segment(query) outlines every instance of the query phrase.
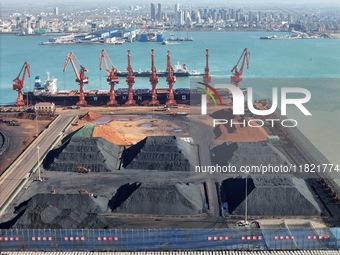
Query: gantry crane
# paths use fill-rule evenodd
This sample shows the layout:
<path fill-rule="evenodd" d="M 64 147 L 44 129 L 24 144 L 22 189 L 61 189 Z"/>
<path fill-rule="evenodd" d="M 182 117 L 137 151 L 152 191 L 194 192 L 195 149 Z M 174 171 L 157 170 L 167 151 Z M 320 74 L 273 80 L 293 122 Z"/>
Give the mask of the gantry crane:
<path fill-rule="evenodd" d="M 113 65 L 111 60 L 104 49 L 102 49 L 102 50 L 99 54 L 100 70 L 102 70 L 102 63 L 104 62 L 106 72 L 107 76 L 107 81 L 109 82 L 110 86 L 110 101 L 106 104 L 109 106 L 113 106 L 117 105 L 117 100 L 116 102 L 115 95 L 114 86 L 119 83 L 119 78 L 114 74 L 118 71 L 117 70 L 114 65 Z M 111 72 L 110 70 L 107 63 L 108 61 L 111 66 Z"/>
<path fill-rule="evenodd" d="M 249 68 L 250 52 L 245 48 L 239 59 L 237 63 L 230 71 L 235 73 L 230 77 L 231 81 L 231 83 L 235 83 L 237 86 L 239 83 L 242 79 L 242 75 L 244 67 L 245 61 L 247 62 L 247 69 Z M 241 67 L 239 71 L 238 70 L 237 66 L 238 66 L 242 58 L 243 58 Z"/>
<path fill-rule="evenodd" d="M 21 69 L 21 70 L 18 75 L 13 81 L 14 82 L 13 86 L 13 90 L 15 90 L 18 92 L 18 96 L 16 102 L 15 101 L 15 106 L 24 106 L 25 104 L 25 103 L 23 99 L 22 90 L 24 86 L 24 84 L 26 73 L 28 74 L 28 77 L 30 77 L 30 65 L 26 62 L 25 61 Z M 21 75 L 22 73 L 22 77 L 20 77 Z M 28 101 L 28 98 L 27 99 Z"/>
<path fill-rule="evenodd" d="M 203 77 L 203 83 L 210 85 L 211 81 L 211 77 L 209 73 L 210 70 L 209 69 L 208 57 L 209 57 L 208 49 L 206 49 L 206 60 L 205 73 Z"/>
<path fill-rule="evenodd" d="M 158 102 L 157 97 L 156 86 L 158 82 L 158 78 L 156 68 L 154 62 L 154 49 L 152 49 L 151 52 L 151 75 L 149 80 L 152 86 L 152 98 L 149 102 L 148 104 L 151 105 L 159 105 L 159 100 Z"/>
<path fill-rule="evenodd" d="M 216 96 L 219 101 L 219 102 L 222 106 L 222 100 L 216 89 L 210 85 L 211 81 L 211 77 L 209 73 L 210 70 L 209 69 L 208 57 L 209 57 L 208 49 L 206 49 L 206 60 L 205 73 L 203 77 L 203 82 L 196 82 L 205 86 L 205 93 L 208 90 L 212 91 Z M 215 99 L 213 99 L 215 103 L 216 105 Z M 212 95 L 211 96 L 212 98 Z"/>
<path fill-rule="evenodd" d="M 176 76 L 174 75 L 174 71 L 172 66 L 171 63 L 170 55 L 170 51 L 167 51 L 167 70 L 168 74 L 166 80 L 168 82 L 169 88 L 169 98 L 166 103 L 166 105 L 174 105 L 176 104 L 176 100 L 174 99 L 173 86 L 175 84 L 176 80 Z"/>
<path fill-rule="evenodd" d="M 73 52 L 70 52 L 66 57 L 65 63 L 64 65 L 63 72 L 65 72 L 69 62 L 71 62 L 72 67 L 76 76 L 76 80 L 75 81 L 79 83 L 80 88 L 79 95 L 79 101 L 77 102 L 77 106 L 86 106 L 87 104 L 86 100 L 85 99 L 84 88 L 84 84 L 88 84 L 88 77 L 85 76 L 85 72 L 89 71 L 88 70 L 80 64 L 79 60 L 76 57 Z M 78 71 L 72 58 L 74 58 L 80 67 L 79 72 Z"/>
<path fill-rule="evenodd" d="M 211 77 L 209 71 L 210 71 L 209 66 L 208 58 L 209 56 L 208 49 L 206 49 L 206 61 L 205 70 L 204 68 L 205 72 L 203 78 L 203 85 L 205 85 L 206 90 L 211 83 Z M 208 86 L 206 86 L 207 84 Z"/>
<path fill-rule="evenodd" d="M 132 90 L 133 85 L 135 82 L 135 77 L 133 75 L 133 70 L 131 66 L 130 59 L 130 50 L 128 50 L 127 53 L 128 61 L 127 70 L 128 74 L 126 78 L 126 82 L 127 82 L 129 87 L 128 90 L 128 101 L 124 103 L 126 104 L 124 105 L 136 105 L 136 103 L 134 99 L 133 98 L 133 88 Z"/>

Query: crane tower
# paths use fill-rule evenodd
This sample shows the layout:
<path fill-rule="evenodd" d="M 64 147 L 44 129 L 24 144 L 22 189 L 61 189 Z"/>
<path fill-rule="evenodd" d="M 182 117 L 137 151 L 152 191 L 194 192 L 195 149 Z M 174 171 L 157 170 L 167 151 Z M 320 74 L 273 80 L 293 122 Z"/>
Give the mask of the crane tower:
<path fill-rule="evenodd" d="M 118 71 L 117 70 L 114 65 L 113 65 L 111 60 L 104 49 L 101 49 L 103 50 L 99 53 L 100 71 L 102 68 L 102 63 L 104 63 L 105 69 L 107 76 L 107 81 L 109 82 L 110 86 L 110 90 L 109 95 L 110 93 L 110 99 L 108 103 L 106 104 L 109 106 L 113 106 L 117 105 L 117 100 L 116 102 L 115 95 L 114 86 L 119 83 L 119 78 L 114 74 Z M 111 71 L 108 66 L 108 61 L 111 66 Z"/>
<path fill-rule="evenodd" d="M 237 63 L 231 70 L 234 74 L 230 77 L 231 83 L 233 83 L 237 86 L 238 86 L 242 79 L 243 71 L 245 63 L 246 61 L 247 63 L 247 69 L 249 68 L 250 52 L 245 48 L 240 57 Z M 241 66 L 241 67 L 238 71 L 238 66 L 242 58 L 243 58 Z"/>
<path fill-rule="evenodd" d="M 170 55 L 170 51 L 168 51 L 167 54 L 167 71 L 168 73 L 166 81 L 168 82 L 169 88 L 169 98 L 166 103 L 168 105 L 174 105 L 176 104 L 176 100 L 174 98 L 173 87 L 176 81 L 176 76 L 174 75 L 174 71 L 172 66 L 171 63 Z"/>
<path fill-rule="evenodd" d="M 126 103 L 125 101 L 125 105 L 136 105 L 136 103 L 134 99 L 133 98 L 133 85 L 135 82 L 135 77 L 133 75 L 133 70 L 131 66 L 130 59 L 130 50 L 127 51 L 128 63 L 127 68 L 128 74 L 126 78 L 126 82 L 127 82 L 129 88 L 128 89 L 128 99 Z"/>
<path fill-rule="evenodd" d="M 63 72 L 65 72 L 69 63 L 71 63 L 73 69 L 76 76 L 76 80 L 75 81 L 79 83 L 80 88 L 79 95 L 79 101 L 77 102 L 77 106 L 86 106 L 87 104 L 86 99 L 85 101 L 84 85 L 87 84 L 88 84 L 88 78 L 85 74 L 88 70 L 80 64 L 79 60 L 76 57 L 73 52 L 70 52 L 67 56 L 65 62 L 63 70 Z M 79 72 L 77 69 L 73 60 L 73 57 L 80 67 Z"/>
<path fill-rule="evenodd" d="M 26 62 L 25 61 L 21 69 L 21 70 L 18 75 L 13 81 L 13 90 L 15 90 L 18 92 L 18 96 L 16 101 L 14 105 L 17 106 L 24 106 L 25 104 L 24 100 L 23 99 L 22 90 L 24 86 L 24 84 L 26 73 L 28 74 L 28 77 L 30 77 L 30 65 Z M 22 73 L 22 77 L 21 75 Z"/>
<path fill-rule="evenodd" d="M 151 76 L 149 80 L 152 86 L 152 99 L 150 100 L 148 104 L 151 105 L 159 105 L 159 101 L 157 99 L 157 95 L 156 86 L 158 82 L 158 78 L 156 68 L 154 62 L 154 49 L 152 49 L 151 52 L 151 63 L 152 61 L 151 70 Z"/>

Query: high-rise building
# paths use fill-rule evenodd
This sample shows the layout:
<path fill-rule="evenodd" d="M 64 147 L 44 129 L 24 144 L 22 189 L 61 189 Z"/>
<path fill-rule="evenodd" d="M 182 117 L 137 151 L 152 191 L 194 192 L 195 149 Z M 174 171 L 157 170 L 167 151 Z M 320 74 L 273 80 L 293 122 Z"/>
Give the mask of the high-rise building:
<path fill-rule="evenodd" d="M 157 18 L 160 22 L 163 18 L 162 17 L 162 4 L 160 3 L 158 3 L 158 11 Z"/>
<path fill-rule="evenodd" d="M 253 16 L 253 14 L 250 10 L 248 13 L 250 23 L 251 22 L 253 22 L 254 21 Z"/>
<path fill-rule="evenodd" d="M 226 20 L 227 18 L 227 11 L 223 9 L 219 12 L 221 13 L 221 18 L 222 20 Z"/>
<path fill-rule="evenodd" d="M 209 10 L 205 9 L 204 10 L 203 18 L 206 19 L 208 16 L 208 11 Z"/>
<path fill-rule="evenodd" d="M 193 21 L 196 21 L 197 17 L 197 12 L 193 10 L 191 10 L 191 17 Z"/>
<path fill-rule="evenodd" d="M 21 19 L 18 15 L 16 18 L 16 28 L 19 28 L 21 23 Z"/>
<path fill-rule="evenodd" d="M 215 8 L 213 11 L 212 9 L 211 16 L 214 21 L 218 20 L 217 19 L 217 13 Z"/>
<path fill-rule="evenodd" d="M 191 14 L 193 14 L 189 11 L 187 11 L 185 15 L 185 24 L 190 25 L 192 25 L 192 19 L 193 21 L 192 16 Z"/>
<path fill-rule="evenodd" d="M 236 10 L 235 19 L 236 21 L 240 21 L 241 19 L 241 15 L 240 10 Z"/>
<path fill-rule="evenodd" d="M 59 15 L 59 11 L 58 7 L 55 7 L 54 10 L 54 15 L 57 16 Z"/>
<path fill-rule="evenodd" d="M 262 21 L 263 16 L 262 18 L 262 12 L 260 11 L 258 11 L 258 21 Z"/>
<path fill-rule="evenodd" d="M 26 17 L 27 21 L 27 28 L 30 28 L 31 26 L 31 17 L 29 16 Z"/>
<path fill-rule="evenodd" d="M 43 21 L 41 16 L 39 16 L 37 21 L 36 22 L 36 28 L 41 29 L 42 27 L 42 23 Z"/>
<path fill-rule="evenodd" d="M 196 17 L 195 21 L 199 24 L 202 22 L 201 19 L 201 13 L 198 11 L 196 15 Z"/>
<path fill-rule="evenodd" d="M 175 13 L 179 11 L 180 9 L 180 7 L 178 3 L 176 4 L 175 5 Z"/>
<path fill-rule="evenodd" d="M 156 20 L 156 5 L 153 3 L 151 3 L 151 18 L 152 20 Z"/>
<path fill-rule="evenodd" d="M 236 13 L 234 9 L 230 9 L 229 8 L 230 18 L 236 20 Z"/>
<path fill-rule="evenodd" d="M 204 10 L 200 8 L 200 10 L 199 8 L 200 18 L 204 17 Z"/>
<path fill-rule="evenodd" d="M 177 12 L 176 15 L 176 24 L 182 26 L 180 25 L 184 25 L 184 12 L 185 11 L 181 10 Z"/>

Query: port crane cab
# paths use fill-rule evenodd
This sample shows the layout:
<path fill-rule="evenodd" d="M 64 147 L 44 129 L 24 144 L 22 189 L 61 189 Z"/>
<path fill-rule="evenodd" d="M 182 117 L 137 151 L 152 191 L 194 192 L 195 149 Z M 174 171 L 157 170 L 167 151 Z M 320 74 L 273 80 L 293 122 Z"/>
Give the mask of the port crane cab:
<path fill-rule="evenodd" d="M 17 106 L 25 106 L 25 104 L 22 93 L 22 90 L 24 86 L 24 83 L 26 74 L 26 72 L 29 78 L 30 76 L 30 65 L 26 62 L 25 61 L 18 75 L 13 81 L 14 82 L 13 86 L 13 90 L 15 90 L 18 92 L 18 96 L 16 101 L 14 105 Z M 21 75 L 22 73 L 22 77 Z"/>
<path fill-rule="evenodd" d="M 245 48 L 242 53 L 237 63 L 231 70 L 234 74 L 230 77 L 231 83 L 233 83 L 238 86 L 241 80 L 242 80 L 242 76 L 245 63 L 246 61 L 247 63 L 247 69 L 249 68 L 250 54 L 250 52 Z M 241 60 L 242 60 L 241 68 L 238 71 L 238 66 Z M 243 61 L 242 59 L 243 57 Z"/>

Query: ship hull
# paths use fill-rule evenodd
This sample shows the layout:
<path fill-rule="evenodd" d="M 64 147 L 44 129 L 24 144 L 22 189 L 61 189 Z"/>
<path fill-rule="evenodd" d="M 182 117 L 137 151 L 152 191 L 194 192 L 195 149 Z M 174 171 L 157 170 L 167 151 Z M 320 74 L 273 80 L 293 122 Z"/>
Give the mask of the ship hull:
<path fill-rule="evenodd" d="M 194 74 L 194 75 L 189 72 L 176 72 L 173 74 L 177 77 L 182 77 L 197 76 L 201 76 L 204 74 Z M 149 78 L 151 76 L 151 72 L 135 72 L 134 71 L 133 76 L 138 77 L 145 77 Z M 157 75 L 159 77 L 167 77 L 168 73 L 169 72 L 158 72 Z M 127 72 L 120 72 L 115 74 L 117 75 L 115 76 L 121 77 L 125 77 L 127 76 Z"/>
<path fill-rule="evenodd" d="M 24 94 L 24 100 L 30 104 L 33 105 L 40 102 L 52 102 L 56 105 L 63 106 L 71 106 L 75 105 L 79 100 L 79 95 L 35 95 L 31 92 L 27 93 L 29 94 Z M 105 106 L 110 100 L 109 94 L 86 94 L 85 99 L 89 106 Z M 135 94 L 133 97 L 137 105 L 147 105 L 152 98 L 152 93 L 144 93 L 142 94 Z M 178 105 L 179 104 L 190 104 L 190 92 L 186 93 L 174 93 L 174 97 Z M 124 105 L 128 100 L 128 94 L 116 94 L 116 100 L 119 105 Z M 169 97 L 167 93 L 157 94 L 157 98 L 160 104 L 165 104 Z"/>

